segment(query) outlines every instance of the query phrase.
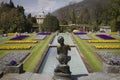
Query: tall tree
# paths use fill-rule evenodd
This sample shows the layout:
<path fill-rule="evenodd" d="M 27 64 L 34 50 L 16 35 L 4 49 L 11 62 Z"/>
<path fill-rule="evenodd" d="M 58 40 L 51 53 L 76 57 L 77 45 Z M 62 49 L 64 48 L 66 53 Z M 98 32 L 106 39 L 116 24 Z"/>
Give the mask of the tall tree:
<path fill-rule="evenodd" d="M 59 22 L 57 18 L 49 13 L 50 14 L 46 15 L 46 19 L 45 17 L 42 28 L 44 31 L 49 31 L 53 32 L 57 30 L 59 30 Z"/>
<path fill-rule="evenodd" d="M 120 22 L 119 16 L 120 18 L 120 0 L 111 0 L 111 5 L 112 3 L 111 9 L 111 13 L 113 17 L 115 22 L 113 23 L 115 23 L 114 30 L 115 31 L 119 30 L 120 32 L 120 27 L 116 25 Z"/>
<path fill-rule="evenodd" d="M 70 13 L 70 21 L 73 23 L 71 24 L 76 24 L 76 16 L 74 8 L 73 10 L 72 10 L 68 13 Z"/>
<path fill-rule="evenodd" d="M 14 4 L 12 0 L 10 0 L 9 4 L 11 8 L 15 8 Z"/>
<path fill-rule="evenodd" d="M 80 18 L 79 16 L 80 20 L 80 22 L 84 24 L 87 24 L 91 21 L 90 18 L 89 10 L 86 8 L 82 10 L 80 14 Z"/>
<path fill-rule="evenodd" d="M 32 23 L 29 22 L 29 19 L 27 19 L 24 13 L 24 8 L 23 7 L 18 5 L 19 6 L 15 7 L 12 1 L 13 0 L 10 0 L 10 3 L 4 3 L 2 2 L 0 6 L 0 27 L 2 31 L 13 32 L 17 32 L 15 31 L 20 32 L 29 31 L 29 33 L 32 26 Z"/>

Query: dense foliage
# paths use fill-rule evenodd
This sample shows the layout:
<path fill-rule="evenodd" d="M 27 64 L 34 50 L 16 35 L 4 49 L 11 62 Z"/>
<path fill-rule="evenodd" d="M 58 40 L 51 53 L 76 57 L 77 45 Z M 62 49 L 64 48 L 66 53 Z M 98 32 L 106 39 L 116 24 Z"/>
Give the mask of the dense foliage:
<path fill-rule="evenodd" d="M 53 32 L 57 30 L 59 30 L 59 23 L 58 19 L 54 16 L 50 14 L 46 15 L 46 17 L 43 22 L 42 29 L 42 31 L 48 31 Z"/>
<path fill-rule="evenodd" d="M 83 1 L 78 3 L 74 3 L 70 4 L 69 5 L 64 7 L 57 10 L 53 13 L 58 18 L 60 22 L 60 24 L 85 24 L 89 25 L 95 30 L 99 29 L 98 28 L 98 26 L 107 26 L 107 25 L 111 26 L 113 31 L 117 31 L 119 30 L 120 32 L 120 0 L 85 0 Z"/>
<path fill-rule="evenodd" d="M 9 1 L 11 2 L 7 3 L 3 3 L 5 2 L 0 3 L 0 26 L 1 32 L 7 33 L 8 32 L 31 32 L 32 27 L 33 23 L 37 23 L 34 21 L 34 17 L 33 19 L 29 13 L 28 17 L 25 16 L 24 9 L 22 6 L 17 5 L 17 7 L 15 7 L 13 2 L 12 1 L 12 0 Z"/>

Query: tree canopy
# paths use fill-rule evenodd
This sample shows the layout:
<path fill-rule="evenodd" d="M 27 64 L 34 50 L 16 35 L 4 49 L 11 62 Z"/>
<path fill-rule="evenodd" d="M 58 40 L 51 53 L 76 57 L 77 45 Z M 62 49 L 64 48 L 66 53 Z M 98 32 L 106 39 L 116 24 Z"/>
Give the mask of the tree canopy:
<path fill-rule="evenodd" d="M 83 1 L 78 3 L 70 4 L 57 10 L 54 12 L 53 13 L 59 20 L 61 24 L 69 24 L 70 22 L 78 24 L 86 24 L 94 26 L 95 31 L 97 27 L 98 28 L 100 26 L 106 26 L 108 25 L 112 27 L 112 31 L 117 31 L 119 30 L 120 32 L 120 26 L 118 26 L 118 25 L 120 21 L 120 0 L 85 0 Z"/>
<path fill-rule="evenodd" d="M 42 29 L 44 31 L 49 31 L 53 32 L 60 29 L 59 26 L 59 22 L 57 18 L 49 13 L 50 14 L 46 15 L 46 17 L 43 22 Z"/>
<path fill-rule="evenodd" d="M 35 21 L 36 24 L 35 20 L 33 23 L 33 17 L 29 16 L 31 17 L 26 17 L 25 15 L 23 6 L 16 5 L 18 6 L 16 7 L 15 7 L 13 2 L 12 1 L 12 0 L 9 1 L 11 2 L 7 3 L 3 3 L 5 2 L 0 3 L 1 7 L 0 5 L 0 27 L 2 31 L 11 32 L 31 32 L 32 26 Z"/>

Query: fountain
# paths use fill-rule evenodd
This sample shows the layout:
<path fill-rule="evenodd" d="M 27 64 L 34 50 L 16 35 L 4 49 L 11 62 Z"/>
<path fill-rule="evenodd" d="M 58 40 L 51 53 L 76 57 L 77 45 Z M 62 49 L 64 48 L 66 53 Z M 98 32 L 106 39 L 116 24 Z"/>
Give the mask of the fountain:
<path fill-rule="evenodd" d="M 71 50 L 68 49 L 68 53 L 70 53 L 66 55 L 68 56 L 72 56 L 71 60 L 70 57 L 66 60 L 63 62 L 70 66 L 69 68 L 68 66 L 66 70 L 68 71 L 69 78 L 70 77 L 71 77 L 72 74 L 72 78 L 76 78 L 74 79 L 77 80 L 77 78 L 83 76 L 87 76 L 88 74 L 88 72 L 84 64 L 84 62 L 83 62 L 79 52 L 70 35 L 71 34 L 62 33 L 58 33 L 60 34 L 56 35 L 52 42 L 49 46 L 48 50 L 44 58 L 43 59 L 43 60 L 38 71 L 38 73 L 45 75 L 48 75 L 52 77 L 53 78 L 55 78 L 55 73 L 58 73 L 56 72 L 55 71 L 60 64 L 61 64 L 59 60 L 57 60 L 56 59 L 57 56 L 57 59 L 59 59 L 58 51 L 58 47 L 62 46 L 58 43 L 58 37 L 60 36 L 64 37 L 64 42 L 66 45 L 69 44 L 69 47 Z"/>

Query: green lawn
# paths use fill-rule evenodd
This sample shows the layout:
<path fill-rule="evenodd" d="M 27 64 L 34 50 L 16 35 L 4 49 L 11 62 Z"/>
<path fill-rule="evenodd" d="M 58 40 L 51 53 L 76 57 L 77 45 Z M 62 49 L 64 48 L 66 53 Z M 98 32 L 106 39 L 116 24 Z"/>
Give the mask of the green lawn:
<path fill-rule="evenodd" d="M 94 48 L 90 47 L 92 46 L 90 45 L 85 41 L 80 39 L 78 36 L 74 35 L 73 34 L 73 38 L 76 43 L 78 46 L 80 50 L 86 59 L 87 59 L 88 63 L 91 67 L 93 71 L 98 72 L 96 71 L 101 71 L 102 69 L 102 64 L 99 58 L 96 54 Z"/>
<path fill-rule="evenodd" d="M 32 51 L 31 49 L 31 54 L 32 54 L 28 60 L 26 61 L 24 65 L 24 69 L 29 72 L 33 72 L 36 66 L 39 62 L 40 58 L 41 60 L 41 55 L 43 54 L 47 47 L 53 37 L 53 34 L 51 35 L 44 40 L 40 41 L 33 49 Z"/>
<path fill-rule="evenodd" d="M 96 36 L 94 35 L 96 34 L 90 33 L 88 34 L 87 35 L 93 39 L 97 40 L 100 39 L 102 39 Z"/>

